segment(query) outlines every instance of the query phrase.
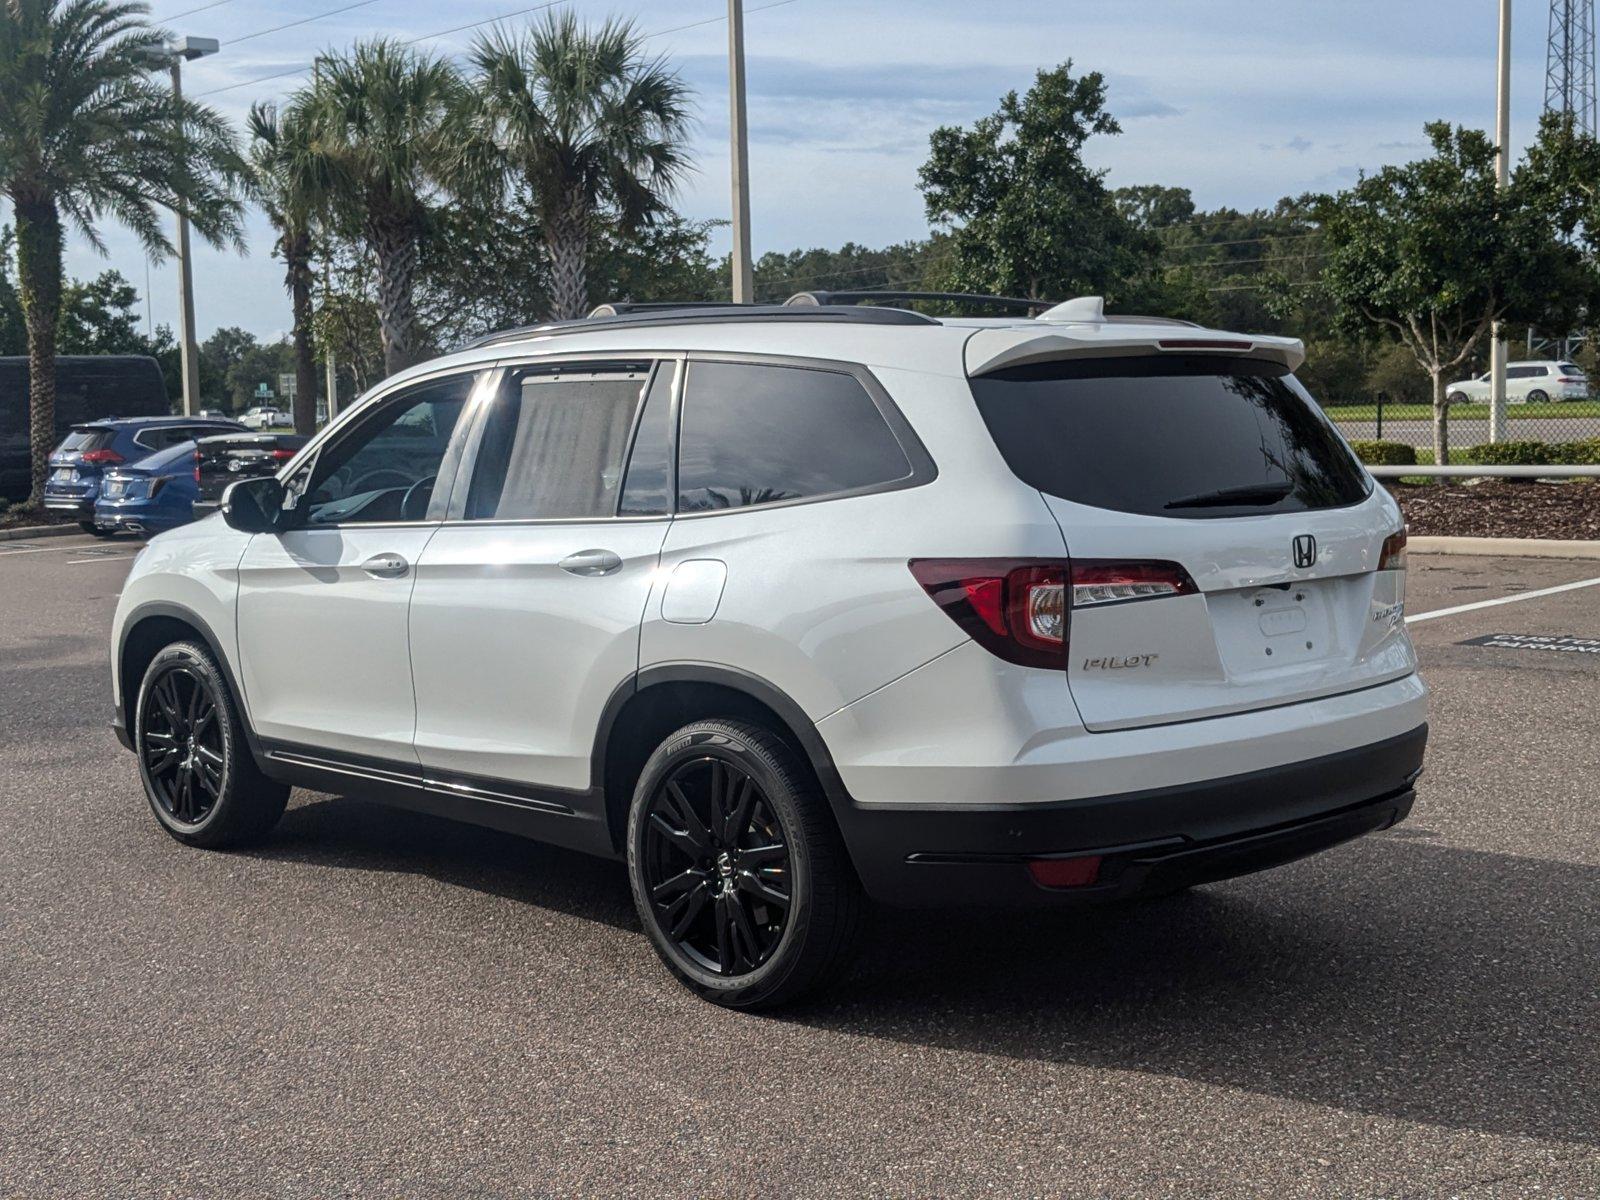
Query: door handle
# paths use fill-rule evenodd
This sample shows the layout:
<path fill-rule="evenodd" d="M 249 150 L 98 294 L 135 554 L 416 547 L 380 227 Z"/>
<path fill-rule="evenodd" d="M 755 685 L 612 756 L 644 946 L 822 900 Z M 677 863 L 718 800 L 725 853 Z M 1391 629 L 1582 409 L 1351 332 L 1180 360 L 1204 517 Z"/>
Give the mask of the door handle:
<path fill-rule="evenodd" d="M 390 578 L 404 576 L 409 568 L 408 562 L 399 554 L 390 552 L 376 555 L 362 563 L 362 569 L 371 576 L 382 578 Z"/>
<path fill-rule="evenodd" d="M 603 549 L 590 549 L 577 552 L 561 560 L 559 564 L 560 568 L 572 574 L 583 576 L 602 576 L 610 574 L 620 569 L 622 565 L 622 559 L 614 552 Z"/>

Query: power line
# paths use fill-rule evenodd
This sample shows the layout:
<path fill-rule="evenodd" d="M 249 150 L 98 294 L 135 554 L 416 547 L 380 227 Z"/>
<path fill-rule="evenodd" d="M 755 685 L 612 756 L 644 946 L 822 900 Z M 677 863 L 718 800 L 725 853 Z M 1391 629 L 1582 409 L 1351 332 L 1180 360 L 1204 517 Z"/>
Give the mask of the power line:
<path fill-rule="evenodd" d="M 209 10 L 233 2 L 233 0 L 212 0 L 214 1 L 161 19 L 162 23 L 174 21 L 193 14 Z"/>
<path fill-rule="evenodd" d="M 356 2 L 338 8 L 299 19 L 238 37 L 221 43 L 224 46 L 232 46 L 277 32 L 310 23 L 372 4 L 378 0 L 356 0 Z"/>

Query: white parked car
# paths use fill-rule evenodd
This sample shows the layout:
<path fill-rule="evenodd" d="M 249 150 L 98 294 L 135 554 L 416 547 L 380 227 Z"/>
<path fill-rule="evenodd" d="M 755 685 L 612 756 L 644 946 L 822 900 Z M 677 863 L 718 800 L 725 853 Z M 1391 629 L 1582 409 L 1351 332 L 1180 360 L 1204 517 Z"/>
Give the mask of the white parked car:
<path fill-rule="evenodd" d="M 1405 531 L 1395 500 L 1370 478 L 1291 373 L 1304 356 L 1299 342 L 1105 314 L 1093 298 L 1027 320 L 937 319 L 886 308 L 760 306 L 655 311 L 511 331 L 385 380 L 270 477 L 232 484 L 220 514 L 153 539 L 124 583 L 111 637 L 115 720 L 157 820 L 179 842 L 217 848 L 267 834 L 293 785 L 381 800 L 625 861 L 644 928 L 666 966 L 700 996 L 733 1007 L 773 1006 L 822 984 L 845 964 L 863 897 L 903 905 L 1056 906 L 1161 893 L 1289 861 L 1404 819 L 1426 741 L 1426 693 L 1404 625 Z"/>
<path fill-rule="evenodd" d="M 250 428 L 262 430 L 291 425 L 293 420 L 287 412 L 272 406 L 252 406 L 239 419 L 241 423 Z"/>
<path fill-rule="evenodd" d="M 1550 360 L 1507 363 L 1506 397 L 1508 403 L 1546 403 L 1552 401 L 1585 400 L 1590 396 L 1589 379 L 1575 363 Z M 1485 373 L 1477 377 L 1450 384 L 1445 393 L 1450 403 L 1488 403 L 1491 397 L 1491 374 Z"/>

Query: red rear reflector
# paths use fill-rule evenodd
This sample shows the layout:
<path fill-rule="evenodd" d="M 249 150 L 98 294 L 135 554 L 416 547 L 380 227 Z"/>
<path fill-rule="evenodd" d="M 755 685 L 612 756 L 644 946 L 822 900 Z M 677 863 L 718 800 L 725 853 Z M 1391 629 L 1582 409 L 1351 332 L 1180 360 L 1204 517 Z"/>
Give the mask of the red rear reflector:
<path fill-rule="evenodd" d="M 92 464 L 119 464 L 124 461 L 123 457 L 117 452 L 111 449 L 98 449 L 86 452 L 81 455 L 80 462 Z"/>
<path fill-rule="evenodd" d="M 273 449 L 270 453 L 271 458 L 278 461 L 285 461 L 294 457 L 295 451 L 290 449 L 283 449 Z"/>
<path fill-rule="evenodd" d="M 201 469 L 202 453 L 197 449 L 194 453 L 194 480 L 196 484 L 201 484 Z"/>
<path fill-rule="evenodd" d="M 1403 529 L 1385 539 L 1381 550 L 1378 570 L 1406 570 L 1407 529 Z"/>
<path fill-rule="evenodd" d="M 1030 860 L 1027 865 L 1034 881 L 1042 887 L 1058 889 L 1091 886 L 1097 882 L 1102 861 L 1101 856 L 1088 856 L 1076 858 Z"/>
<path fill-rule="evenodd" d="M 1254 343 L 1249 341 L 1232 341 L 1205 339 L 1169 339 L 1157 341 L 1157 346 L 1163 350 L 1201 350 L 1247 352 L 1254 348 Z"/>

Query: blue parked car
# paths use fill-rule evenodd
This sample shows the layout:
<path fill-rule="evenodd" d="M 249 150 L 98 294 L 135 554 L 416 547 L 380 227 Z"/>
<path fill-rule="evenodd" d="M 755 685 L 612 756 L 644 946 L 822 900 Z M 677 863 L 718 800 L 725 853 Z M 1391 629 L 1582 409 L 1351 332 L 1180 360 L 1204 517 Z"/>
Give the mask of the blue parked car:
<path fill-rule="evenodd" d="M 198 493 L 194 442 L 186 441 L 146 457 L 134 465 L 111 467 L 102 473 L 94 509 L 94 522 L 98 536 L 108 536 L 121 532 L 152 535 L 193 521 L 192 504 Z"/>
<path fill-rule="evenodd" d="M 242 430 L 243 426 L 235 421 L 168 416 L 100 420 L 74 426 L 49 459 L 51 469 L 44 493 L 45 507 L 75 514 L 84 530 L 102 536 L 109 535 L 96 523 L 95 510 L 103 474 L 111 468 L 134 465 L 154 453 L 203 436 Z"/>

